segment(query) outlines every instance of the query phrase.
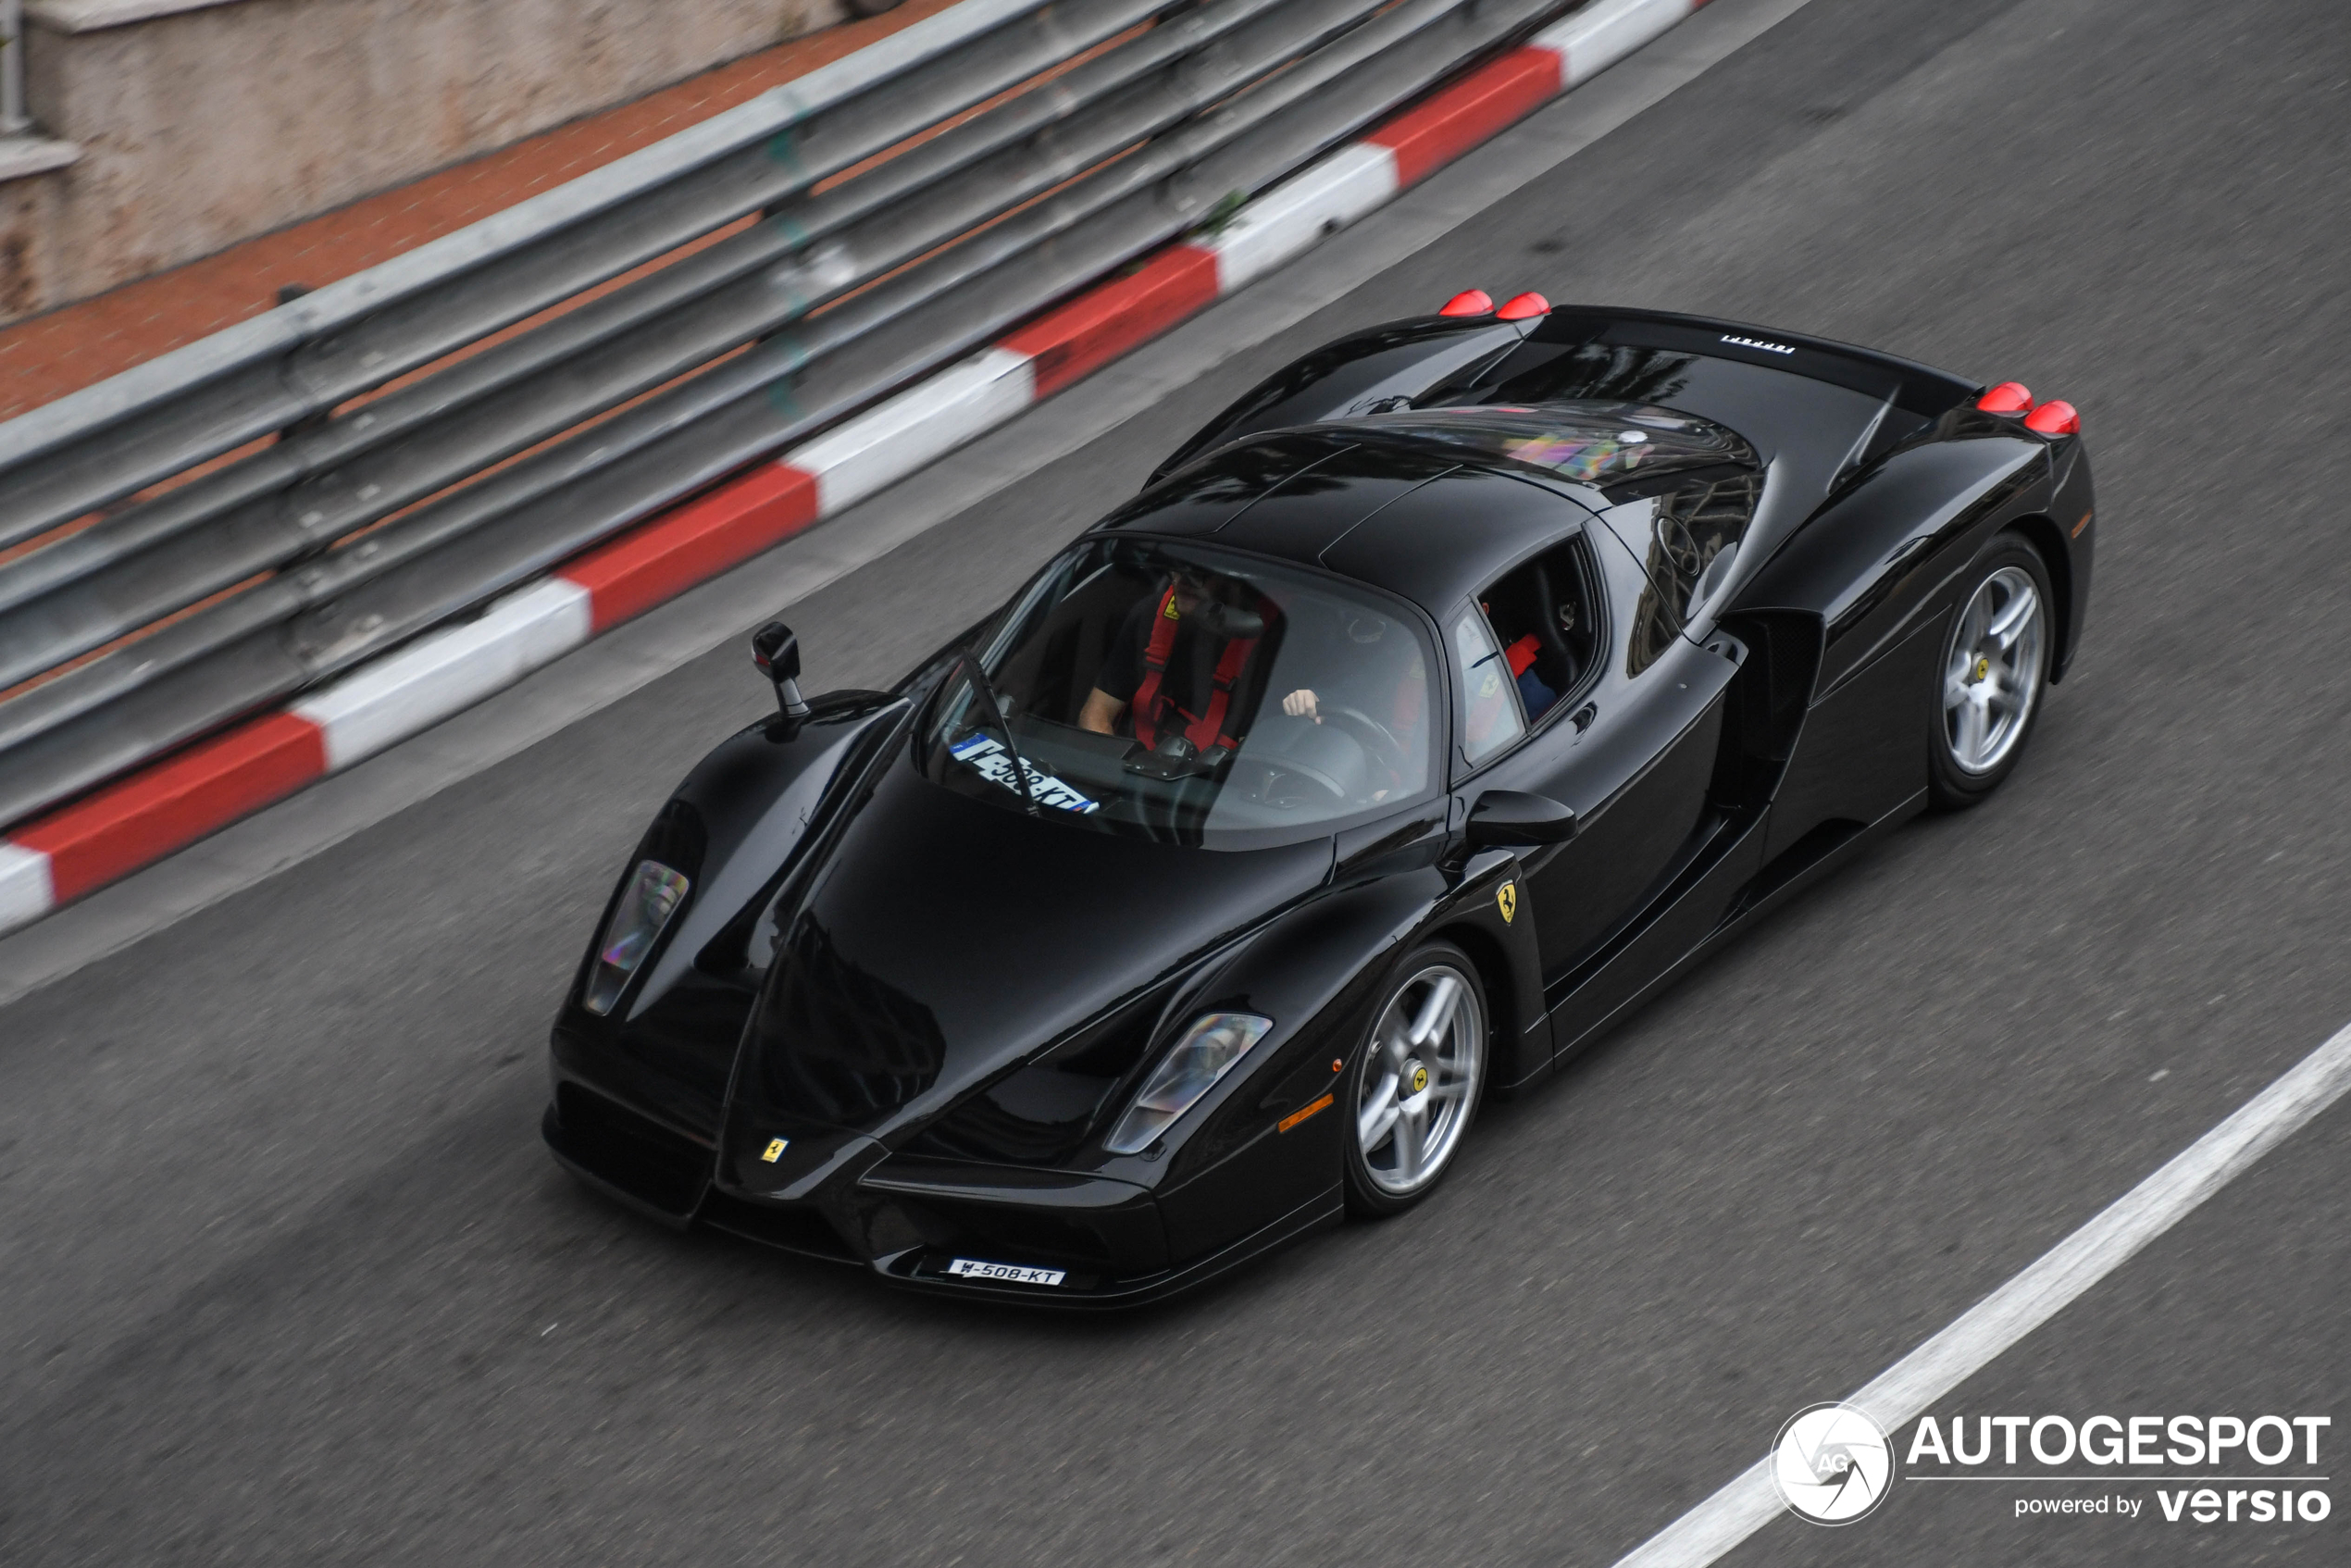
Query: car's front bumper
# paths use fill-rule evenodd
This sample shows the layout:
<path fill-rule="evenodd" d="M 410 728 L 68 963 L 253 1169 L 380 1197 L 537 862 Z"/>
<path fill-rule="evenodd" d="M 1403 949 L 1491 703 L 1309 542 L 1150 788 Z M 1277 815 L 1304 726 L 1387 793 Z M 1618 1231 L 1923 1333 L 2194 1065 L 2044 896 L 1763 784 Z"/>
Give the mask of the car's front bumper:
<path fill-rule="evenodd" d="M 590 1184 L 666 1225 L 714 1228 L 800 1255 L 860 1265 L 893 1286 L 951 1295 L 1064 1308 L 1130 1306 L 1187 1289 L 1341 1215 L 1338 1188 L 1278 1215 L 1204 1256 L 1171 1260 L 1159 1204 L 1149 1189 L 1112 1177 L 891 1156 L 867 1139 L 843 1138 L 840 1149 L 796 1151 L 795 1167 L 776 1172 L 778 1188 L 762 1192 L 723 1174 L 715 1148 L 576 1083 L 566 1082 L 542 1120 L 543 1136 L 558 1161 Z M 1059 1273 L 1057 1284 L 1019 1284 L 950 1272 L 958 1259 Z"/>

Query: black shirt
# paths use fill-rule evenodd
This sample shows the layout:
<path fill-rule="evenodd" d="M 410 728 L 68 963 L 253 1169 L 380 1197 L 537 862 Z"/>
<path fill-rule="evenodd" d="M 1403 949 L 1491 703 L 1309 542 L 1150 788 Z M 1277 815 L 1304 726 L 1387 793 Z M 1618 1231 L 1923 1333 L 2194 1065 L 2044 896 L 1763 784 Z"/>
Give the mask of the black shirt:
<path fill-rule="evenodd" d="M 1223 640 L 1201 634 L 1196 617 L 1184 617 L 1178 620 L 1176 635 L 1161 680 L 1160 691 L 1180 708 L 1195 716 L 1203 714 L 1213 690 L 1215 666 L 1225 648 Z M 1095 687 L 1110 696 L 1131 704 L 1145 672 L 1144 656 L 1158 621 L 1163 596 L 1155 594 L 1138 600 L 1128 611 L 1094 680 Z"/>

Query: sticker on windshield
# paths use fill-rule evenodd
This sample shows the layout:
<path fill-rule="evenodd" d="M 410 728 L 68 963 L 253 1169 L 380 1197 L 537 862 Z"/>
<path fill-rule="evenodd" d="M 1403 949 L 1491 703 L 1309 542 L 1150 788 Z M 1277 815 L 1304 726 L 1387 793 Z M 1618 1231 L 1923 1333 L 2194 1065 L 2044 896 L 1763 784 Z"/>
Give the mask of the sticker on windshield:
<path fill-rule="evenodd" d="M 1020 792 L 1020 782 L 1014 771 L 1014 765 L 1002 743 L 987 735 L 974 735 L 950 746 L 951 754 L 986 778 L 1015 794 Z M 1093 814 L 1100 804 L 1058 778 L 1024 765 L 1030 790 L 1038 803 L 1083 815 Z"/>

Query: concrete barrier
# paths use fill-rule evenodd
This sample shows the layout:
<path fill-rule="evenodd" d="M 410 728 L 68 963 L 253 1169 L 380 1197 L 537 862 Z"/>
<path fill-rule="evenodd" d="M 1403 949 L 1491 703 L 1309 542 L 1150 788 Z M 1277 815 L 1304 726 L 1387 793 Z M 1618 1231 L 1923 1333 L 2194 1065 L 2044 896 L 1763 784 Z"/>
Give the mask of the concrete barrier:
<path fill-rule="evenodd" d="M 26 99 L 40 135 L 0 161 L 0 323 L 19 318 L 179 264 L 668 84 L 845 17 L 840 0 L 24 0 Z"/>

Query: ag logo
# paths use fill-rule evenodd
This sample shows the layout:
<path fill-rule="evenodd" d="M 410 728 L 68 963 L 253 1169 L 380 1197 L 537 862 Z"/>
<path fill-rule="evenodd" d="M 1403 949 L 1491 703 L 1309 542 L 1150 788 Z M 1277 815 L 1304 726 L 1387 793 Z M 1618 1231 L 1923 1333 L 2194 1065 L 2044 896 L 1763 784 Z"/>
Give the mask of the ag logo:
<path fill-rule="evenodd" d="M 1808 1521 L 1826 1525 L 1845 1524 L 1865 1516 L 1880 1504 L 1894 1476 L 1894 1460 L 1888 1436 L 1869 1414 L 1849 1404 L 1831 1403 L 1810 1406 L 1786 1422 L 1775 1440 L 1772 1459 L 1773 1477 L 1789 1510 Z"/>
<path fill-rule="evenodd" d="M 1499 889 L 1496 895 L 1499 910 L 1506 924 L 1513 922 L 1518 901 L 1517 890 L 1514 882 L 1505 882 Z"/>

